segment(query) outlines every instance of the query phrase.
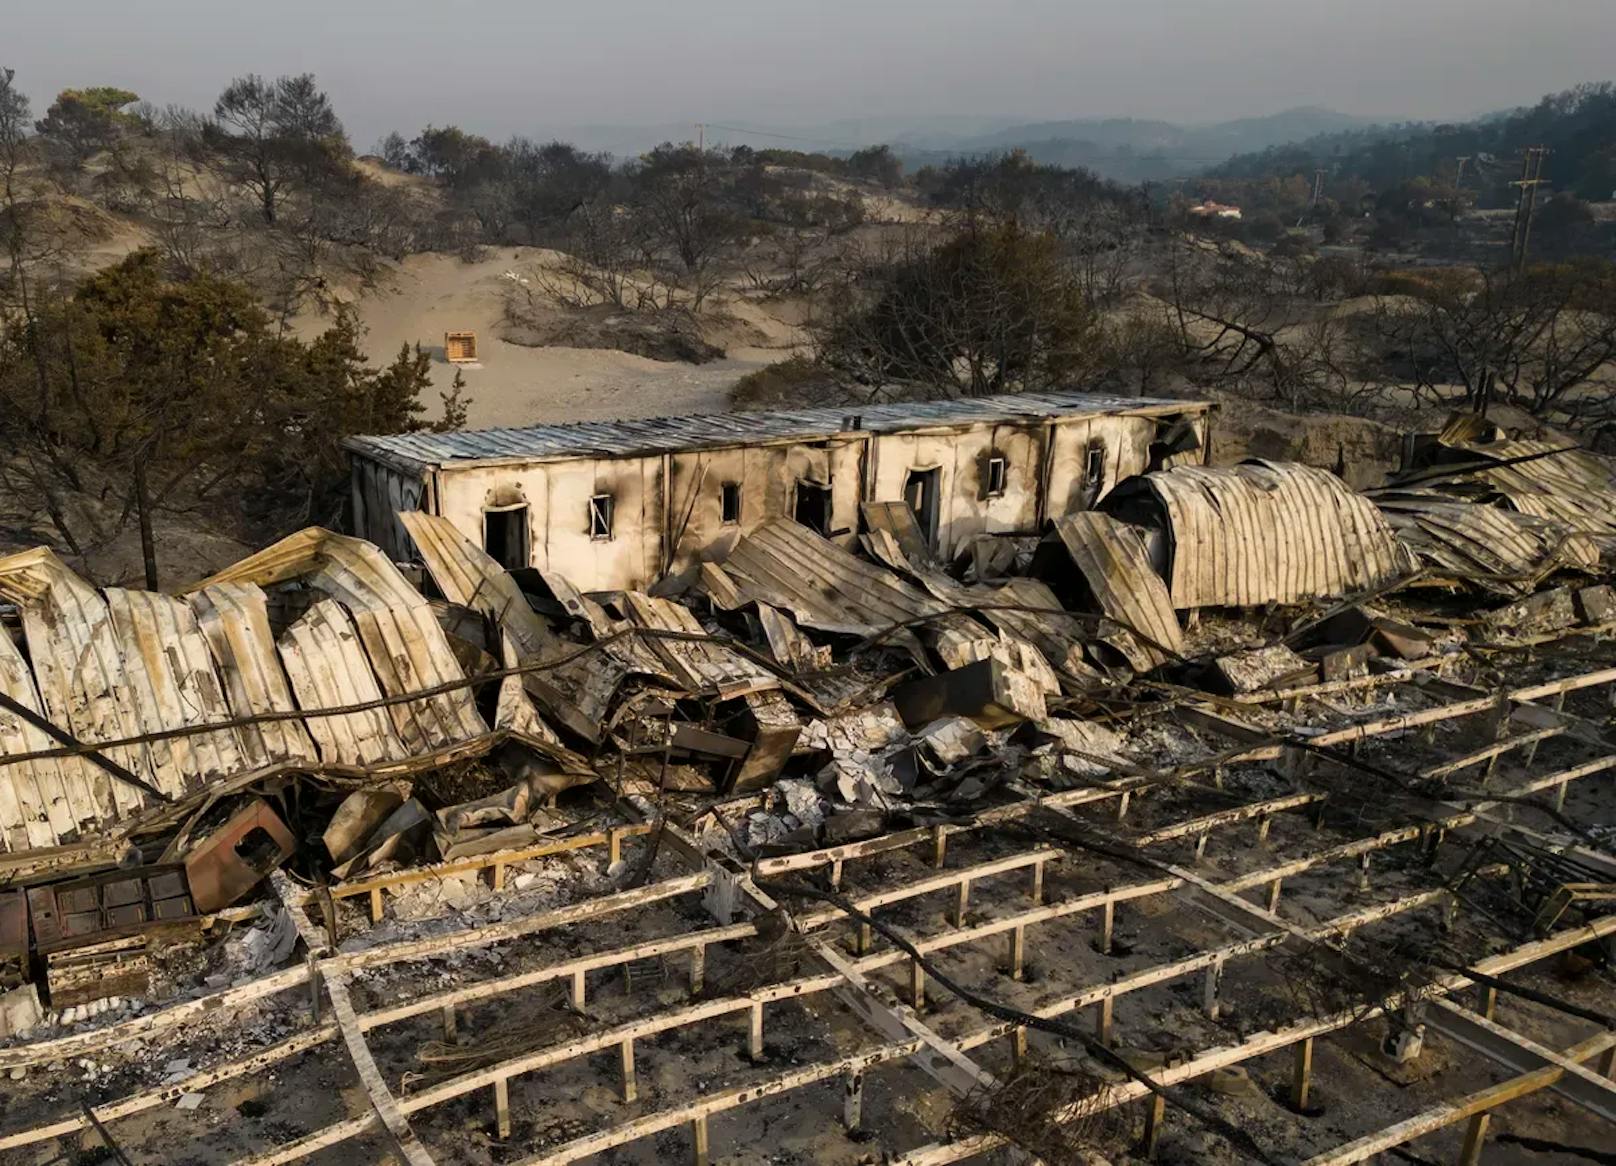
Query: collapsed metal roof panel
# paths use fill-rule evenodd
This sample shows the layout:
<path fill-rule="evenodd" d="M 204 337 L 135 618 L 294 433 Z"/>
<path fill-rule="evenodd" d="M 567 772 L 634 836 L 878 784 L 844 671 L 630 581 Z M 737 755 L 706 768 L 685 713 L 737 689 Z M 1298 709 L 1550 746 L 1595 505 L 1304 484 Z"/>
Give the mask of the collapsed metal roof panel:
<path fill-rule="evenodd" d="M 1183 653 L 1183 636 L 1168 588 L 1152 566 L 1138 532 L 1110 516 L 1094 512 L 1077 512 L 1053 519 L 1054 530 L 1071 561 L 1083 577 L 1101 611 L 1126 625 L 1124 630 L 1104 635 L 1105 641 L 1119 650 L 1135 670 L 1148 671 Z M 1128 628 L 1143 634 L 1153 643 L 1145 643 Z"/>
<path fill-rule="evenodd" d="M 1103 504 L 1108 511 L 1130 513 L 1143 495 L 1159 503 L 1172 546 L 1168 584 L 1175 609 L 1255 606 L 1350 593 L 1383 585 L 1414 569 L 1413 555 L 1397 541 L 1389 524 L 1370 500 L 1353 492 L 1328 471 L 1298 464 L 1255 461 L 1232 467 L 1181 466 L 1144 475 L 1118 487 Z"/>
<path fill-rule="evenodd" d="M 402 511 L 397 515 L 414 541 L 430 574 L 448 601 L 476 610 L 497 621 L 510 639 L 518 661 L 524 664 L 556 662 L 554 667 L 524 675 L 523 686 L 556 720 L 587 740 L 597 740 L 622 669 L 613 667 L 611 659 L 576 654 L 574 647 L 556 636 L 545 619 L 531 608 L 518 583 L 495 559 L 460 533 L 448 519 L 415 511 Z"/>
<path fill-rule="evenodd" d="M 284 719 L 237 724 L 244 719 L 318 711 L 460 683 L 465 677 L 427 601 L 372 544 L 315 530 L 299 533 L 191 590 L 186 598 L 115 588 L 100 594 L 45 547 L 0 559 L 0 594 L 20 608 L 26 652 L 0 629 L 0 690 L 24 711 L 45 719 L 128 772 L 123 779 L 82 755 L 28 756 L 62 748 L 58 740 L 20 714 L 0 712 L 0 850 L 14 851 L 75 842 L 104 833 L 149 809 L 159 796 L 179 800 L 217 785 L 282 770 L 406 763 L 493 739 L 467 687 L 358 712 Z M 290 584 L 312 602 L 276 643 L 262 585 Z"/>
<path fill-rule="evenodd" d="M 93 587 L 73 573 L 49 548 L 38 548 L 0 560 L 0 594 L 16 603 L 21 610 L 24 634 L 43 715 L 84 742 L 96 743 L 141 735 L 143 729 L 108 606 Z M 142 790 L 97 768 L 78 764 L 64 767 L 70 776 L 68 816 L 77 824 L 123 817 L 147 804 Z M 105 755 L 142 780 L 150 783 L 154 777 L 147 748 L 141 744 L 108 748 Z"/>
<path fill-rule="evenodd" d="M 287 713 L 297 709 L 269 624 L 266 594 L 254 584 L 237 582 L 209 585 L 189 597 L 224 682 L 228 704 L 240 716 Z M 315 766 L 320 758 L 304 726 L 296 720 L 271 720 L 237 729 L 244 749 L 258 767 L 282 764 Z"/>
<path fill-rule="evenodd" d="M 87 776 L 77 771 L 81 761 L 67 758 L 42 758 L 0 767 L 0 852 L 52 846 L 61 838 L 73 836 L 84 824 L 95 819 L 100 810 L 82 788 Z M 32 674 L 9 633 L 0 626 L 0 691 L 34 713 L 43 713 Z M 7 709 L 0 709 L 0 756 L 17 756 L 49 748 L 55 743 L 40 729 Z"/>
<path fill-rule="evenodd" d="M 1536 582 L 1564 563 L 1563 542 L 1557 526 L 1534 516 L 1461 499 L 1432 490 L 1394 488 L 1376 492 L 1373 499 L 1395 528 L 1399 539 L 1413 550 L 1425 564 L 1444 575 L 1465 580 L 1487 590 L 1507 595 L 1529 594 Z"/>
<path fill-rule="evenodd" d="M 1153 398 L 1128 398 L 1073 392 L 1054 392 L 886 404 L 863 407 L 841 406 L 793 410 L 582 422 L 444 433 L 425 432 L 348 438 L 348 449 L 387 460 L 411 462 L 422 468 L 453 463 L 532 460 L 552 458 L 654 454 L 741 444 L 829 439 L 844 431 L 844 419 L 857 415 L 860 430 L 877 433 L 1000 422 L 1035 421 L 1051 418 L 1123 414 L 1152 415 L 1202 412 L 1212 407 L 1209 403 Z"/>
<path fill-rule="evenodd" d="M 864 636 L 888 633 L 895 627 L 947 614 L 948 605 L 903 582 L 891 572 L 858 557 L 796 522 L 782 518 L 767 522 L 739 541 L 722 566 L 739 586 L 742 601 L 761 601 L 789 611 L 799 623 L 825 631 Z"/>
<path fill-rule="evenodd" d="M 199 584 L 199 588 L 219 583 L 248 582 L 266 586 L 298 579 L 315 591 L 341 603 L 351 615 L 326 610 L 317 624 L 319 641 L 336 652 L 328 661 L 342 661 L 359 685 L 373 676 L 385 695 L 398 696 L 461 679 L 462 671 L 429 604 L 373 543 L 313 527 L 294 534 Z M 399 757 L 430 752 L 489 733 L 469 689 L 462 689 L 389 705 L 386 710 L 403 750 Z M 341 624 L 349 622 L 364 646 L 357 658 L 348 652 Z M 325 665 L 327 657 L 309 656 L 310 665 Z M 300 691 L 299 703 L 309 704 Z"/>
<path fill-rule="evenodd" d="M 206 640 L 190 607 L 182 601 L 157 593 L 110 588 L 104 592 L 140 731 L 154 734 L 169 729 L 228 721 L 232 716 Z M 224 729 L 153 741 L 148 747 L 157 786 L 171 797 L 178 797 L 214 779 L 254 768 L 264 760 L 246 751 L 233 731 Z"/>

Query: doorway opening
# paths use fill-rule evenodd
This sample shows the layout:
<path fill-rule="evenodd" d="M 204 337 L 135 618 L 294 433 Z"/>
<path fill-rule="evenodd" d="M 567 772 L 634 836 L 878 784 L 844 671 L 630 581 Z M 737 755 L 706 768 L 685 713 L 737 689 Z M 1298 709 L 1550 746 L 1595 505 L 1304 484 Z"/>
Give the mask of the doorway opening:
<path fill-rule="evenodd" d="M 831 514 L 831 487 L 800 478 L 796 486 L 794 517 L 797 522 L 822 535 L 828 534 Z"/>
<path fill-rule="evenodd" d="M 523 505 L 484 511 L 484 550 L 506 570 L 529 567 L 528 518 L 528 507 Z"/>
<path fill-rule="evenodd" d="M 940 467 L 930 469 L 909 471 L 905 484 L 904 493 L 905 500 L 915 514 L 922 533 L 928 545 L 935 550 L 937 545 L 940 515 Z"/>

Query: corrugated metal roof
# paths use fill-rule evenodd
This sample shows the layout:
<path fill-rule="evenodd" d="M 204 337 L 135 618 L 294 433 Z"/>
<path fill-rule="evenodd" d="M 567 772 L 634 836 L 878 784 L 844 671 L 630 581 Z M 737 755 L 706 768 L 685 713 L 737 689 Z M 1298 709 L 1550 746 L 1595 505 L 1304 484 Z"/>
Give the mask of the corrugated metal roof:
<path fill-rule="evenodd" d="M 1438 568 L 1499 592 L 1519 592 L 1522 585 L 1564 564 L 1594 571 L 1604 558 L 1616 556 L 1616 463 L 1589 451 L 1539 439 L 1454 443 L 1435 451 L 1435 464 L 1399 474 L 1388 488 L 1370 493 L 1386 512 L 1419 513 L 1415 528 L 1407 518 L 1400 527 L 1421 555 Z M 1475 426 L 1450 426 L 1448 432 L 1463 436 Z M 1509 515 L 1469 513 L 1488 509 Z"/>
<path fill-rule="evenodd" d="M 1152 567 L 1142 541 L 1135 530 L 1108 515 L 1092 512 L 1078 512 L 1053 519 L 1054 530 L 1070 559 L 1082 575 L 1101 612 L 1142 633 L 1161 648 L 1145 643 L 1126 629 L 1102 636 L 1138 671 L 1149 671 L 1184 653 L 1182 633 L 1167 586 Z"/>
<path fill-rule="evenodd" d="M 542 662 L 575 656 L 554 668 L 524 676 L 523 686 L 556 720 L 587 740 L 597 740 L 611 697 L 624 670 L 596 655 L 577 656 L 573 645 L 559 640 L 543 617 L 531 608 L 516 581 L 498 562 L 460 533 L 448 519 L 415 511 L 401 511 L 398 516 L 418 548 L 425 565 L 447 600 L 477 610 L 494 619 L 509 638 L 518 662 Z"/>
<path fill-rule="evenodd" d="M 1230 467 L 1182 466 L 1145 475 L 1120 485 L 1104 502 L 1105 509 L 1120 512 L 1143 493 L 1155 497 L 1165 514 L 1172 547 L 1169 587 L 1175 609 L 1256 606 L 1348 594 L 1382 585 L 1414 570 L 1415 558 L 1395 537 L 1385 518 L 1370 500 L 1353 492 L 1327 471 L 1299 464 L 1256 461 Z"/>
<path fill-rule="evenodd" d="M 826 439 L 842 431 L 845 417 L 859 416 L 862 430 L 878 433 L 974 424 L 1073 416 L 1201 412 L 1212 407 L 1207 403 L 1154 398 L 1129 398 L 1072 392 L 1014 394 L 924 402 L 688 416 L 579 422 L 444 433 L 425 432 L 349 438 L 345 447 L 360 453 L 426 467 L 461 462 L 503 462 L 568 457 L 620 456 L 769 442 Z"/>
<path fill-rule="evenodd" d="M 722 563 L 723 571 L 735 581 L 741 602 L 761 601 L 790 612 L 798 623 L 826 631 L 865 637 L 891 632 L 896 627 L 947 614 L 950 606 L 901 581 L 891 572 L 859 558 L 798 523 L 782 518 L 764 523 L 741 540 Z M 898 646 L 908 643 L 906 635 L 894 634 L 890 641 Z"/>
<path fill-rule="evenodd" d="M 142 737 L 137 743 L 103 747 L 104 755 L 162 794 L 178 800 L 226 780 L 299 769 L 400 762 L 437 755 L 446 749 L 492 740 L 468 688 L 339 717 L 308 717 L 309 730 L 293 720 L 226 726 L 226 722 L 261 714 L 325 709 L 460 681 L 464 676 L 427 602 L 374 545 L 316 530 L 297 534 L 196 588 L 185 598 L 116 588 L 100 593 L 44 547 L 0 559 L 0 595 L 18 604 L 27 654 L 0 628 L 0 691 L 89 745 Z M 20 717 L 0 712 L 0 851 L 71 843 L 104 831 L 148 808 L 148 792 L 77 755 L 18 760 L 21 755 L 56 749 L 58 742 Z M 318 598 L 275 643 L 262 584 L 294 583 Z"/>
<path fill-rule="evenodd" d="M 373 674 L 385 695 L 398 696 L 462 678 L 461 669 L 428 602 L 373 543 L 312 527 L 294 534 L 206 580 L 198 588 L 226 582 L 247 582 L 265 586 L 294 579 L 345 606 L 364 648 L 357 659 L 342 658 L 348 667 L 367 657 L 366 678 Z M 468 688 L 391 705 L 386 708 L 405 756 L 433 751 L 489 733 Z M 321 635 L 320 642 L 330 645 L 342 643 L 341 629 L 350 619 L 339 611 L 325 613 L 318 622 L 322 632 L 334 632 L 336 640 Z"/>
<path fill-rule="evenodd" d="M 1511 596 L 1530 594 L 1536 582 L 1565 562 L 1558 526 L 1534 516 L 1453 497 L 1435 490 L 1391 488 L 1374 492 L 1373 499 L 1393 525 L 1400 540 L 1413 549 L 1422 561 L 1442 575 L 1465 580 L 1489 591 Z"/>

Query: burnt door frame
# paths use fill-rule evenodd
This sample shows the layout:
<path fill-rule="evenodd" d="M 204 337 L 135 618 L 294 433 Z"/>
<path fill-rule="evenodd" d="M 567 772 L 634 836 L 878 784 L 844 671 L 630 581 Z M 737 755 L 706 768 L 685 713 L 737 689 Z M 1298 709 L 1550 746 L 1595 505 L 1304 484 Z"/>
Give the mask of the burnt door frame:
<path fill-rule="evenodd" d="M 916 516 L 917 523 L 928 546 L 934 551 L 938 549 L 941 513 L 941 466 L 923 468 L 911 468 L 907 473 L 904 485 L 904 499 Z"/>

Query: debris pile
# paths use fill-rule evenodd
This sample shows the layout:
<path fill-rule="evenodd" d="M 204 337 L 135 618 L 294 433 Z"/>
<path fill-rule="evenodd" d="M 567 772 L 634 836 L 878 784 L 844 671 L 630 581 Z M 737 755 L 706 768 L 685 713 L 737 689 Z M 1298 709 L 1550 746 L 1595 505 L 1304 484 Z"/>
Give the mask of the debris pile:
<path fill-rule="evenodd" d="M 746 862 L 961 818 L 1013 785 L 1055 792 L 1150 770 L 1110 726 L 1115 706 L 1190 688 L 1235 699 L 1436 662 L 1465 643 L 1613 621 L 1616 601 L 1602 583 L 1532 593 L 1551 572 L 1599 575 L 1616 540 L 1616 489 L 1601 459 L 1531 446 L 1435 445 L 1397 483 L 1366 497 L 1319 469 L 1263 461 L 1222 469 L 1180 465 L 1124 481 L 1096 512 L 1055 515 L 1041 539 L 981 534 L 953 564 L 938 562 L 905 502 L 865 503 L 861 547 L 852 550 L 785 518 L 761 523 L 693 577 L 647 591 L 580 592 L 558 571 L 506 570 L 441 517 L 400 514 L 421 559 L 416 582 L 371 543 L 311 528 L 175 596 L 91 586 L 42 548 L 0 562 L 0 804 L 0 1035 L 33 1027 L 51 1009 L 149 992 L 151 945 L 192 936 L 282 868 L 334 895 L 405 867 L 468 870 L 579 832 L 602 813 L 681 818 L 709 846 Z M 1393 591 L 1410 583 L 1515 600 L 1487 617 L 1425 617 L 1397 606 Z M 290 946 L 283 931 L 265 935 L 244 965 L 271 966 Z M 1292 607 L 1288 624 L 1239 615 Z"/>

